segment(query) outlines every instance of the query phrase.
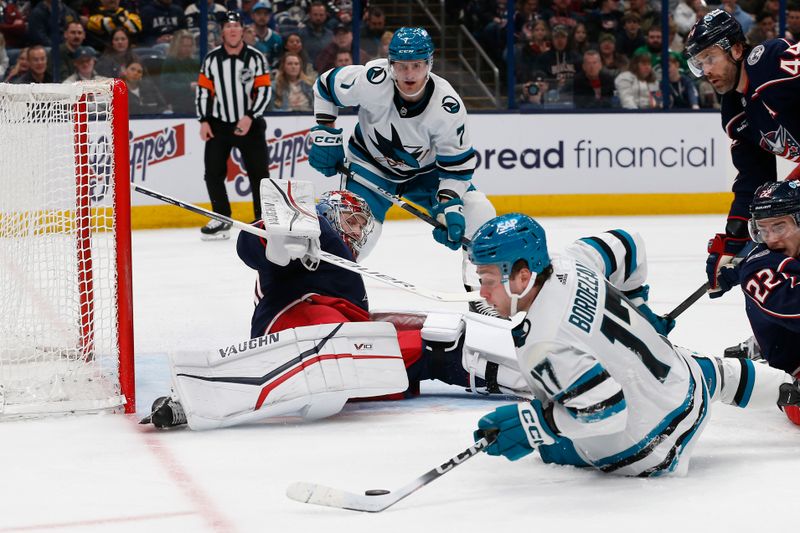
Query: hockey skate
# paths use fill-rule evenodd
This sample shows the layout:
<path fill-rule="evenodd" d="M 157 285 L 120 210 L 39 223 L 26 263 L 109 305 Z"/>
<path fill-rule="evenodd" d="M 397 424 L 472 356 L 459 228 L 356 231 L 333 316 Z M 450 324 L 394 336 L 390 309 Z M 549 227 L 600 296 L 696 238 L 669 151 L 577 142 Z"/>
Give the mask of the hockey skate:
<path fill-rule="evenodd" d="M 151 410 L 151 414 L 143 418 L 139 424 L 151 424 L 160 429 L 182 425 L 187 423 L 186 415 L 180 402 L 174 400 L 170 397 L 159 397 L 154 402 Z"/>
<path fill-rule="evenodd" d="M 734 346 L 729 347 L 724 350 L 724 357 L 748 358 L 754 361 L 762 360 L 760 349 L 753 335 L 751 337 L 740 343 Z"/>
<path fill-rule="evenodd" d="M 786 383 L 779 386 L 779 397 L 777 403 L 779 407 L 796 406 L 800 406 L 800 381 L 794 380 L 792 384 Z"/>
<path fill-rule="evenodd" d="M 230 223 L 222 222 L 212 218 L 205 226 L 201 228 L 201 240 L 207 241 L 216 240 L 226 240 L 230 238 L 230 230 L 232 226 Z"/>

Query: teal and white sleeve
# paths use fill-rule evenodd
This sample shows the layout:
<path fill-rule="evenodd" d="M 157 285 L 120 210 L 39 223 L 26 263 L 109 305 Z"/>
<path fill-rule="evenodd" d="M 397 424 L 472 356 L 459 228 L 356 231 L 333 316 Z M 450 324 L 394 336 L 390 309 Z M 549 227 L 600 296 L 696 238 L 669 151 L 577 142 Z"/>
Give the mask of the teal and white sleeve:
<path fill-rule="evenodd" d="M 604 275 L 612 285 L 626 293 L 637 290 L 645 283 L 647 276 L 647 265 L 646 252 L 643 240 L 637 232 L 630 232 L 620 229 L 615 229 L 592 236 L 579 239 L 567 248 L 566 254 L 576 260 L 593 267 Z"/>
<path fill-rule="evenodd" d="M 466 114 L 462 103 L 457 113 L 446 118 L 432 140 L 436 150 L 436 165 L 439 171 L 440 183 L 439 190 L 452 190 L 462 196 L 470 186 L 477 161 L 477 154 L 472 146 Z"/>
<path fill-rule="evenodd" d="M 352 65 L 350 66 L 333 68 L 320 75 L 314 85 L 314 113 L 317 121 L 322 123 L 335 121 L 338 116 L 338 108 L 360 105 L 360 93 L 364 84 L 362 79 L 366 67 L 359 65 Z"/>

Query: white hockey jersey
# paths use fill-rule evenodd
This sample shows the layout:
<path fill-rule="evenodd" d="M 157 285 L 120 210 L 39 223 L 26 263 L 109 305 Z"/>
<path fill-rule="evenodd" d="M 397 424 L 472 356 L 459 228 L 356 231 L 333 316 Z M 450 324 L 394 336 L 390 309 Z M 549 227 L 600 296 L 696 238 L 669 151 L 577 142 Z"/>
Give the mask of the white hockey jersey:
<path fill-rule="evenodd" d="M 687 351 L 675 347 L 657 332 L 623 293 L 641 287 L 646 275 L 645 252 L 639 236 L 618 230 L 578 241 L 552 261 L 554 272 L 542 288 L 515 335 L 520 368 L 534 394 L 542 402 L 559 438 L 555 445 L 539 447 L 544 461 L 595 467 L 606 472 L 636 476 L 658 475 L 679 470 L 685 473 L 689 453 L 681 462 L 681 457 L 702 429 L 708 412 L 709 392 L 700 366 Z"/>
<path fill-rule="evenodd" d="M 359 106 L 358 122 L 348 144 L 348 158 L 365 163 L 376 168 L 389 180 L 400 183 L 427 172 L 438 171 L 439 179 L 470 180 L 476 164 L 476 155 L 471 143 L 465 108 L 458 94 L 446 80 L 432 73 L 420 102 L 410 103 L 402 100 L 389 73 L 388 59 L 377 59 L 366 64 L 334 68 L 320 75 L 314 87 L 315 96 L 314 111 L 318 121 L 332 121 L 337 117 L 339 108 Z"/>

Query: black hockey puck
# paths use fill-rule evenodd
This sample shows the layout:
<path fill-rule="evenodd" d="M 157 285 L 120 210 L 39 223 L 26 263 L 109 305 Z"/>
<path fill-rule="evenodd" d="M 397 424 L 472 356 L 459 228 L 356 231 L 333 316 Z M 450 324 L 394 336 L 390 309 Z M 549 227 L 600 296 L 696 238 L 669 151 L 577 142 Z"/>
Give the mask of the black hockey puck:
<path fill-rule="evenodd" d="M 389 490 L 381 489 L 371 489 L 365 491 L 365 495 L 370 496 L 377 496 L 389 494 L 390 492 Z"/>

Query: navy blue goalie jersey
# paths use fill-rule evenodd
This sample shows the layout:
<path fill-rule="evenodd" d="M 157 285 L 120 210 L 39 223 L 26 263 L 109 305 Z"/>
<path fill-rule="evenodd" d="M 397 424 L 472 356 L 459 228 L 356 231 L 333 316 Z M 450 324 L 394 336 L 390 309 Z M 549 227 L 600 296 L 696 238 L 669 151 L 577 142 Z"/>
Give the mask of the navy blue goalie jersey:
<path fill-rule="evenodd" d="M 255 308 L 251 323 L 251 337 L 261 336 L 277 315 L 291 304 L 309 294 L 317 294 L 345 299 L 363 309 L 368 311 L 368 301 L 365 286 L 360 275 L 322 261 L 316 270 L 310 272 L 297 260 L 292 261 L 286 266 L 279 266 L 266 259 L 266 248 L 269 244 L 262 238 L 246 232 L 240 232 L 237 243 L 237 253 L 244 263 L 258 272 L 255 290 Z M 354 257 L 337 232 L 324 217 L 318 216 L 321 230 L 320 247 L 324 251 L 354 262 Z M 263 221 L 259 220 L 252 225 L 263 229 Z"/>
<path fill-rule="evenodd" d="M 763 244 L 759 244 L 740 265 L 741 285 L 746 297 L 746 313 L 763 356 L 771 366 L 781 369 L 794 375 L 800 368 L 800 287 L 800 261 L 781 253 L 771 251 Z"/>
<path fill-rule="evenodd" d="M 730 216 L 749 219 L 748 209 L 755 189 L 763 183 L 777 180 L 776 155 L 800 164 L 800 76 L 800 45 L 784 39 L 772 39 L 754 47 L 743 62 L 749 80 L 744 94 L 731 90 L 722 97 L 722 124 L 732 141 L 731 149 L 732 159 L 738 173 L 733 188 L 735 198 L 731 207 Z"/>

